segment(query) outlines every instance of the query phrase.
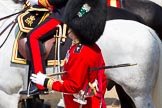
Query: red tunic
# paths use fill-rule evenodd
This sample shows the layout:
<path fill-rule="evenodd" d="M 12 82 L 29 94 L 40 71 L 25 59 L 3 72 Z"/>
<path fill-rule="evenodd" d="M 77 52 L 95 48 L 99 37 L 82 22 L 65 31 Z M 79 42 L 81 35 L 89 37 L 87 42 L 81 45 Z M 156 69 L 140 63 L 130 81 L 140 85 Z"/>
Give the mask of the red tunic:
<path fill-rule="evenodd" d="M 97 67 L 106 65 L 104 63 L 100 48 L 95 44 L 91 46 L 87 46 L 79 44 L 76 44 L 72 46 L 67 54 L 66 59 L 66 61 L 64 67 L 64 71 L 66 71 L 69 73 L 62 76 L 62 80 L 65 81 L 62 83 L 58 81 L 53 83 L 52 89 L 57 91 L 64 92 L 64 99 L 66 108 L 78 108 L 79 106 L 79 104 L 74 101 L 73 102 L 74 96 L 71 94 L 76 93 L 78 93 L 84 87 L 86 83 L 91 82 L 91 83 L 95 81 L 94 80 L 98 78 L 98 72 L 101 72 L 102 82 L 102 95 L 103 97 L 106 89 L 107 81 L 107 80 L 103 70 L 97 71 L 88 71 L 89 68 Z M 87 104 L 82 106 L 84 107 L 82 108 L 100 108 L 100 106 L 101 98 L 100 98 L 96 96 L 94 96 L 86 98 L 87 102 Z M 68 93 L 70 94 L 65 94 Z"/>

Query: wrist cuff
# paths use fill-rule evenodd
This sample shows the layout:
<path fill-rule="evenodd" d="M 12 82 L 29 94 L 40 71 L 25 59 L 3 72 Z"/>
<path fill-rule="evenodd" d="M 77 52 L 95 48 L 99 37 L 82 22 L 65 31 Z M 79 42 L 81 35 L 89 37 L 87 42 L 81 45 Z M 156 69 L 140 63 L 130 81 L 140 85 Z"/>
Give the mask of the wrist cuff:
<path fill-rule="evenodd" d="M 54 80 L 53 79 L 49 79 L 47 83 L 47 86 L 48 90 L 52 90 L 52 86 L 54 82 Z"/>
<path fill-rule="evenodd" d="M 44 84 L 44 88 L 45 86 L 47 89 L 47 84 L 49 80 L 49 78 L 45 78 Z"/>

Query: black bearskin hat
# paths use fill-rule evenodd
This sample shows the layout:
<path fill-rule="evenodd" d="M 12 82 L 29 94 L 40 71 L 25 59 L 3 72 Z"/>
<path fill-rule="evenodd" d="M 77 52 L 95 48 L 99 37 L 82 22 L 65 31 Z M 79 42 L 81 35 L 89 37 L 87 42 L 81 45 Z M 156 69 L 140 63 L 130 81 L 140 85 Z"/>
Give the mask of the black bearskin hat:
<path fill-rule="evenodd" d="M 94 43 L 99 39 L 102 34 L 103 33 L 106 21 L 107 12 L 106 11 L 107 6 L 106 5 L 106 0 L 69 0 L 65 8 L 65 22 L 72 30 L 76 35 L 79 40 L 82 44 L 86 44 L 89 45 Z M 84 10 L 84 7 L 86 7 L 86 10 Z M 85 12 L 86 11 L 88 12 Z"/>

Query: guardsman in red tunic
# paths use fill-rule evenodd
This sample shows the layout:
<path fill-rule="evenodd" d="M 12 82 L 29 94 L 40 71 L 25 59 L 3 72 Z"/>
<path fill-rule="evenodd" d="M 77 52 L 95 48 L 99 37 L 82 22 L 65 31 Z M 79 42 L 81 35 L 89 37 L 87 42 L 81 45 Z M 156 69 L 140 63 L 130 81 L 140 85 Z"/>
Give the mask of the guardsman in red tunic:
<path fill-rule="evenodd" d="M 33 71 L 33 73 L 37 74 L 39 72 L 46 74 L 45 64 L 45 61 L 43 55 L 43 51 L 42 42 L 50 38 L 55 34 L 55 30 L 56 26 L 60 24 L 62 22 L 66 22 L 73 30 L 83 44 L 91 44 L 97 41 L 97 39 L 101 36 L 104 29 L 105 24 L 106 20 L 106 0 L 29 0 L 29 2 L 33 5 L 39 5 L 48 8 L 54 8 L 51 15 L 41 24 L 34 28 L 28 35 L 27 42 L 30 50 L 29 50 L 31 58 L 31 62 Z M 32 95 L 39 93 L 40 90 L 44 90 L 45 88 L 37 83 L 36 86 L 32 83 L 31 88 L 30 86 L 29 94 Z M 20 94 L 27 94 L 27 90 L 23 91 L 21 91 Z M 87 5 L 81 6 L 86 3 L 89 4 L 90 8 L 87 8 Z M 79 38 L 79 37 L 83 37 L 81 38 Z M 87 13 L 86 15 L 84 14 Z"/>
<path fill-rule="evenodd" d="M 105 73 L 104 75 L 105 70 L 95 70 L 91 71 L 92 68 L 105 66 L 104 60 L 100 49 L 96 43 L 95 43 L 99 38 L 102 34 L 103 30 L 101 29 L 102 28 L 104 28 L 106 20 L 105 16 L 104 15 L 102 19 L 97 17 L 102 17 L 99 15 L 103 15 L 106 13 L 102 14 L 105 10 L 102 10 L 103 5 L 102 4 L 99 0 L 95 0 L 90 2 L 87 1 L 87 2 L 84 2 L 80 10 L 77 14 L 72 20 L 67 23 L 68 25 L 71 29 L 71 32 L 69 29 L 69 36 L 73 41 L 74 43 L 69 50 L 66 55 L 65 64 L 63 70 L 67 73 L 62 75 L 62 80 L 59 80 L 54 78 L 48 77 L 45 75 L 41 73 L 36 74 L 32 74 L 30 78 L 34 83 L 42 85 L 48 89 L 49 90 L 53 90 L 61 92 L 63 92 L 64 96 L 65 107 L 68 108 L 102 108 L 106 108 L 106 105 L 104 99 L 104 94 L 106 90 L 107 83 L 107 79 Z M 95 5 L 94 7 L 94 1 L 97 6 L 97 8 Z M 101 28 L 96 29 L 100 26 Z M 96 18 L 98 18 L 98 22 Z M 89 18 L 91 19 L 86 19 Z M 93 24 L 95 25 L 90 25 Z"/>
<path fill-rule="evenodd" d="M 36 83 L 44 86 L 50 90 L 55 90 L 64 93 L 64 97 L 65 105 L 66 108 L 79 108 L 79 107 L 82 103 L 82 101 L 85 102 L 82 99 L 80 104 L 79 99 L 74 97 L 77 94 L 87 92 L 85 96 L 87 96 L 87 98 L 85 98 L 86 103 L 81 106 L 84 108 L 101 108 L 100 105 L 104 106 L 103 108 L 107 108 L 104 105 L 105 105 L 104 100 L 104 94 L 106 89 L 107 83 L 107 79 L 104 73 L 104 70 L 97 70 L 91 71 L 88 69 L 95 67 L 101 67 L 105 65 L 104 62 L 101 52 L 100 48 L 95 43 L 90 45 L 86 45 L 79 43 L 75 43 L 77 44 L 72 45 L 69 51 L 67 52 L 66 59 L 63 70 L 67 72 L 66 74 L 62 75 L 62 80 L 59 80 L 46 77 L 44 74 L 40 73 L 36 74 L 32 74 L 31 79 L 32 81 Z M 92 90 L 89 83 L 93 85 L 94 85 L 95 91 Z M 92 91 L 94 92 L 92 96 L 89 95 L 91 91 Z M 69 35 L 74 35 L 72 31 Z"/>
<path fill-rule="evenodd" d="M 43 47 L 42 43 L 47 40 L 53 37 L 53 36 L 56 32 L 55 27 L 56 29 L 57 25 L 62 24 L 60 23 L 65 21 L 64 20 L 63 15 L 65 6 L 68 0 L 29 0 L 30 4 L 34 6 L 37 5 L 47 8 L 51 9 L 53 8 L 51 15 L 44 21 L 33 29 L 29 34 L 28 32 L 27 39 L 27 43 L 29 47 L 30 50 L 29 51 L 31 58 L 31 63 L 33 71 L 33 73 L 37 74 L 39 72 L 46 73 L 45 65 L 45 61 L 43 55 Z M 36 85 L 32 83 L 30 88 L 29 93 L 31 95 L 38 94 L 40 90 L 44 90 L 44 87 L 37 84 L 38 85 Z M 23 91 L 21 91 L 20 94 L 27 94 L 27 90 Z"/>

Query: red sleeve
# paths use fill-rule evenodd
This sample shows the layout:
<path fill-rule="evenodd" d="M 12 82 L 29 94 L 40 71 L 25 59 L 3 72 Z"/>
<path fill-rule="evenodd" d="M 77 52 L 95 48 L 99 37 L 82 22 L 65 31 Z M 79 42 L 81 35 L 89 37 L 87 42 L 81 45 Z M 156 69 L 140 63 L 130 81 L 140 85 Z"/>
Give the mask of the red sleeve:
<path fill-rule="evenodd" d="M 63 83 L 58 82 L 54 82 L 53 85 L 52 89 L 53 87 L 53 91 L 54 90 L 67 93 L 75 93 L 79 92 L 82 88 L 86 79 L 87 79 L 88 69 L 88 65 L 87 60 L 85 54 L 83 55 L 85 56 L 81 56 L 84 54 L 80 55 L 82 54 L 74 54 L 70 57 L 72 58 L 69 58 L 68 65 L 68 72 L 67 76 L 68 74 L 68 78 L 66 81 L 65 79 Z"/>

